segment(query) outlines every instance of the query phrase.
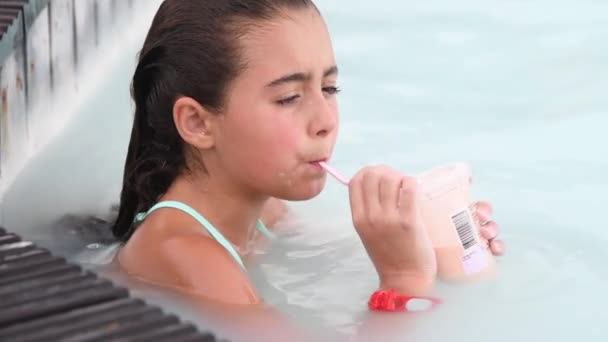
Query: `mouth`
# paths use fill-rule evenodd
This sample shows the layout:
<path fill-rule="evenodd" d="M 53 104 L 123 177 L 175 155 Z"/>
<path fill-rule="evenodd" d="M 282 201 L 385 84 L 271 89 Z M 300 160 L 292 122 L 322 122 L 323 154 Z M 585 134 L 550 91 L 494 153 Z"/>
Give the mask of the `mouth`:
<path fill-rule="evenodd" d="M 310 164 L 317 167 L 321 168 L 320 164 L 319 163 L 323 162 L 327 162 L 329 158 L 328 157 L 324 157 L 322 158 L 314 159 L 308 162 Z"/>
<path fill-rule="evenodd" d="M 309 165 L 315 170 L 315 172 L 319 171 L 323 171 L 323 169 L 320 164 L 322 162 L 327 162 L 329 159 L 329 157 L 314 157 L 307 160 L 309 160 L 309 161 L 305 163 Z"/>

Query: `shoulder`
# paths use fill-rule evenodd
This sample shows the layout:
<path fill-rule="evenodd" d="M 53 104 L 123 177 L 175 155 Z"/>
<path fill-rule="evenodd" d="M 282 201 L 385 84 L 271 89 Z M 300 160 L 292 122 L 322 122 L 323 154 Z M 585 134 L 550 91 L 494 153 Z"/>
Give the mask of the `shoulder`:
<path fill-rule="evenodd" d="M 198 233 L 189 233 L 173 237 L 161 242 L 158 252 L 165 265 L 171 269 L 173 274 L 179 278 L 179 282 L 186 290 L 206 297 L 224 302 L 236 304 L 257 304 L 259 300 L 247 276 L 227 251 L 214 240 L 206 235 Z"/>
<path fill-rule="evenodd" d="M 206 234 L 195 224 L 185 217 L 169 217 L 168 213 L 153 213 L 135 232 L 119 252 L 117 261 L 126 272 L 138 278 L 164 287 L 175 288 L 193 294 L 228 303 L 239 304 L 253 304 L 260 302 L 246 274 L 234 260 L 230 254 L 211 237 Z M 177 225 L 182 228 L 175 229 Z"/>

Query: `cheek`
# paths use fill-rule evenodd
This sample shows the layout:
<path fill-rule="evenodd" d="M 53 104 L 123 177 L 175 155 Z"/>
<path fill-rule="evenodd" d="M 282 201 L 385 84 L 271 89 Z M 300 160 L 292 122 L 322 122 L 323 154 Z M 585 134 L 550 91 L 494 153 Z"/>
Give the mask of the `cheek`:
<path fill-rule="evenodd" d="M 280 115 L 284 113 L 274 113 L 267 109 L 249 113 L 247 116 L 235 121 L 230 130 L 235 133 L 231 137 L 231 151 L 226 151 L 239 157 L 240 163 L 246 165 L 260 176 L 286 172 L 293 164 L 297 153 L 299 136 L 296 126 L 291 117 Z"/>
<path fill-rule="evenodd" d="M 268 132 L 268 136 L 270 137 L 269 141 L 273 144 L 279 149 L 291 151 L 292 155 L 297 147 L 299 138 L 301 134 L 295 127 L 293 122 L 287 122 L 287 120 L 278 120 L 274 122 L 274 125 L 269 125 L 269 127 L 272 126 L 270 131 Z"/>
<path fill-rule="evenodd" d="M 259 144 L 257 149 L 266 165 L 275 168 L 275 169 L 289 167 L 296 157 L 298 146 L 299 135 L 293 124 L 287 120 L 281 119 L 276 119 L 266 123 L 262 131 L 262 135 L 258 137 Z"/>

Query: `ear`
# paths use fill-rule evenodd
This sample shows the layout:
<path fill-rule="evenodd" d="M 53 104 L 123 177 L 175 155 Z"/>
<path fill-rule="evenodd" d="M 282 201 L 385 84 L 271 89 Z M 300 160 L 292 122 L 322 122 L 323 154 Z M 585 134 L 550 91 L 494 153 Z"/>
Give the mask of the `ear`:
<path fill-rule="evenodd" d="M 173 119 L 178 132 L 185 142 L 200 149 L 209 149 L 213 147 L 215 143 L 214 134 L 215 123 L 217 115 L 204 108 L 195 100 L 189 97 L 180 97 L 175 103 L 173 107 Z"/>

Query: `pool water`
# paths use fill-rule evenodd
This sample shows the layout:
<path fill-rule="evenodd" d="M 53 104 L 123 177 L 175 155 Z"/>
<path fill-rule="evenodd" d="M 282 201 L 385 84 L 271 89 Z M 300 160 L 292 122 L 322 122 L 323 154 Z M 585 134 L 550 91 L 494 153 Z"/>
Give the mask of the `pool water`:
<path fill-rule="evenodd" d="M 348 176 L 369 163 L 384 163 L 411 174 L 451 161 L 467 161 L 473 166 L 473 190 L 477 198 L 492 201 L 509 252 L 498 260 L 498 276 L 493 280 L 461 286 L 439 283 L 435 291 L 447 303 L 435 312 L 419 315 L 373 315 L 366 312 L 365 302 L 377 284 L 375 273 L 351 225 L 346 188 L 330 179 L 323 194 L 311 202 L 290 204 L 290 219 L 279 224 L 281 239 L 271 246 L 260 247 L 249 267 L 253 281 L 266 301 L 305 330 L 335 341 L 360 336 L 362 340 L 452 341 L 604 340 L 603 315 L 607 304 L 608 268 L 608 227 L 600 212 L 608 202 L 608 134 L 608 1 L 459 1 L 436 0 L 416 3 L 388 0 L 343 2 L 326 0 L 317 2 L 330 27 L 340 71 L 340 99 L 341 129 L 332 164 Z M 105 235 L 84 235 L 51 222 L 71 222 L 63 214 L 102 215 L 117 201 L 123 163 L 130 130 L 131 106 L 127 87 L 144 29 L 134 42 L 123 42 L 121 53 L 96 79 L 96 91 L 57 137 L 30 163 L 3 198 L 3 224 L 69 258 L 90 264 L 110 244 Z M 143 287 L 135 290 L 162 304 L 187 313 L 186 305 Z M 188 317 L 206 326 L 211 318 L 188 313 Z M 228 333 L 236 327 L 221 326 Z"/>

